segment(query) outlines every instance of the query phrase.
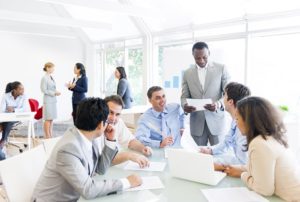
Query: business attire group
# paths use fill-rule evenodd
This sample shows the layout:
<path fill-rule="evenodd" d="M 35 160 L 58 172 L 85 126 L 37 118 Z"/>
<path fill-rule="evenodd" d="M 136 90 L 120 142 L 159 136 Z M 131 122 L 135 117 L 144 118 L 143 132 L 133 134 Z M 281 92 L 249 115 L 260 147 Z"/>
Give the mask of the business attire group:
<path fill-rule="evenodd" d="M 136 151 L 142 154 L 127 152 L 125 160 L 129 159 L 144 165 L 149 164 L 143 155 L 148 156 L 152 154 L 152 148 L 181 147 L 180 143 L 182 134 L 185 129 L 185 115 L 190 113 L 190 133 L 202 153 L 206 153 L 214 156 L 215 169 L 220 170 L 234 177 L 240 177 L 249 189 L 265 196 L 269 196 L 274 194 L 287 201 L 300 201 L 300 171 L 296 161 L 289 149 L 283 133 L 283 127 L 275 112 L 274 107 L 262 98 L 250 96 L 250 90 L 244 85 L 234 82 L 229 82 L 230 77 L 225 66 L 208 60 L 209 52 L 207 44 L 203 42 L 199 42 L 193 45 L 193 54 L 196 64 L 184 72 L 182 83 L 181 104 L 166 102 L 166 96 L 162 87 L 153 85 L 146 93 L 151 106 L 140 118 L 134 136 L 119 117 L 123 108 L 130 108 L 132 103 L 131 88 L 129 84 L 123 67 L 116 67 L 115 76 L 119 80 L 117 94 L 104 99 L 96 98 L 84 98 L 87 91 L 87 78 L 84 71 L 76 64 L 74 70 L 76 78 L 66 86 L 73 92 L 72 98 L 74 126 L 66 131 L 63 137 L 56 145 L 37 183 L 32 196 L 32 201 L 77 201 L 81 196 L 90 199 L 120 192 L 129 188 L 139 186 L 142 182 L 140 176 L 134 174 L 125 178 L 110 180 L 93 180 L 94 173 L 104 174 L 113 163 L 122 162 L 122 154 L 119 150 L 123 148 Z M 56 118 L 56 98 L 59 94 L 56 90 L 55 82 L 50 73 L 46 74 L 41 81 L 41 88 L 44 94 L 44 120 Z M 196 111 L 195 107 L 189 106 L 186 99 L 211 99 L 212 103 L 205 106 L 205 111 Z M 226 123 L 225 111 L 229 112 L 232 118 L 231 124 Z M 258 114 L 264 118 L 258 121 L 249 121 L 251 117 L 259 118 Z M 222 136 L 226 137 L 220 142 Z"/>

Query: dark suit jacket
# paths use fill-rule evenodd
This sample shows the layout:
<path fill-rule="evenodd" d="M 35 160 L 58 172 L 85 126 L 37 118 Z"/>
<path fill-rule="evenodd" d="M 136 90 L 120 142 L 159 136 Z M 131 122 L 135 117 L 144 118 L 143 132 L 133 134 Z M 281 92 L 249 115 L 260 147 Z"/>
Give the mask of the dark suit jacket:
<path fill-rule="evenodd" d="M 69 90 L 73 91 L 72 99 L 72 103 L 74 104 L 78 104 L 79 102 L 85 98 L 85 94 L 88 90 L 88 81 L 86 76 L 82 76 L 82 77 L 78 79 L 74 88 Z M 75 80 L 76 79 L 73 79 L 73 83 Z"/>
<path fill-rule="evenodd" d="M 131 108 L 131 104 L 133 101 L 131 93 L 131 88 L 127 79 L 122 78 L 122 79 L 119 80 L 117 90 L 117 94 L 121 96 L 123 101 L 125 105 L 125 109 Z"/>

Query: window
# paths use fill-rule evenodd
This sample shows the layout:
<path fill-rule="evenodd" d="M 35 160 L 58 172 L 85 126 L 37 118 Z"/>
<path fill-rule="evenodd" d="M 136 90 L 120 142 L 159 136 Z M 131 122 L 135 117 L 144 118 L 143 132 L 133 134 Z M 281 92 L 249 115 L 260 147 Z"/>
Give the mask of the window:
<path fill-rule="evenodd" d="M 104 92 L 106 96 L 117 93 L 117 86 L 118 82 L 115 78 L 114 74 L 116 67 L 121 66 L 125 68 L 127 74 L 128 80 L 130 84 L 132 89 L 133 99 L 134 100 L 133 105 L 139 105 L 143 104 L 142 101 L 144 96 L 142 91 L 143 79 L 142 75 L 143 63 L 143 53 L 141 48 L 118 48 L 114 49 L 108 49 L 105 53 L 104 75 L 103 78 L 105 81 L 105 88 Z"/>

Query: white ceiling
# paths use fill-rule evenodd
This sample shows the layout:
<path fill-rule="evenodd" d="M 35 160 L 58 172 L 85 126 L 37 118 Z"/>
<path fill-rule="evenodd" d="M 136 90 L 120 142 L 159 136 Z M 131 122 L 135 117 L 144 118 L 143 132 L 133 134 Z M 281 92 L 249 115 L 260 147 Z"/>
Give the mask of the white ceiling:
<path fill-rule="evenodd" d="M 134 37 L 145 34 L 145 29 L 154 34 L 167 30 L 174 29 L 185 26 L 193 26 L 227 20 L 242 18 L 246 15 L 252 16 L 277 12 L 288 11 L 295 11 L 300 13 L 300 0 L 251 0 L 189 0 L 0 0 L 0 31 L 16 32 L 63 37 L 82 37 L 90 41 L 101 41 Z"/>

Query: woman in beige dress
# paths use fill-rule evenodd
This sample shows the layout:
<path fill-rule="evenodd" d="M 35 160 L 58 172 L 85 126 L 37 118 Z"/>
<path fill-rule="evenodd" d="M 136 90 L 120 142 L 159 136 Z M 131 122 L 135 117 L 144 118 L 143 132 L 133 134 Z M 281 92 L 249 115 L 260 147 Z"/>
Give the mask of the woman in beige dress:
<path fill-rule="evenodd" d="M 248 162 L 246 167 L 228 167 L 227 173 L 232 176 L 240 176 L 242 180 L 250 189 L 265 196 L 269 196 L 274 194 L 287 201 L 293 202 L 300 201 L 300 171 L 295 157 L 292 152 L 288 147 L 287 139 L 285 135 L 285 128 L 279 113 L 273 105 L 268 101 L 259 97 L 249 97 L 241 100 L 237 103 L 236 119 L 237 125 L 243 135 L 247 137 Z"/>
<path fill-rule="evenodd" d="M 44 128 L 45 138 L 51 138 L 52 136 L 53 120 L 58 117 L 57 116 L 57 101 L 56 96 L 59 96 L 61 93 L 56 90 L 56 84 L 54 78 L 53 79 L 52 74 L 54 71 L 54 64 L 50 62 L 49 62 L 45 64 L 43 69 L 46 73 L 44 77 L 42 78 L 41 83 L 41 90 L 44 96 L 43 97 L 43 112 Z"/>

